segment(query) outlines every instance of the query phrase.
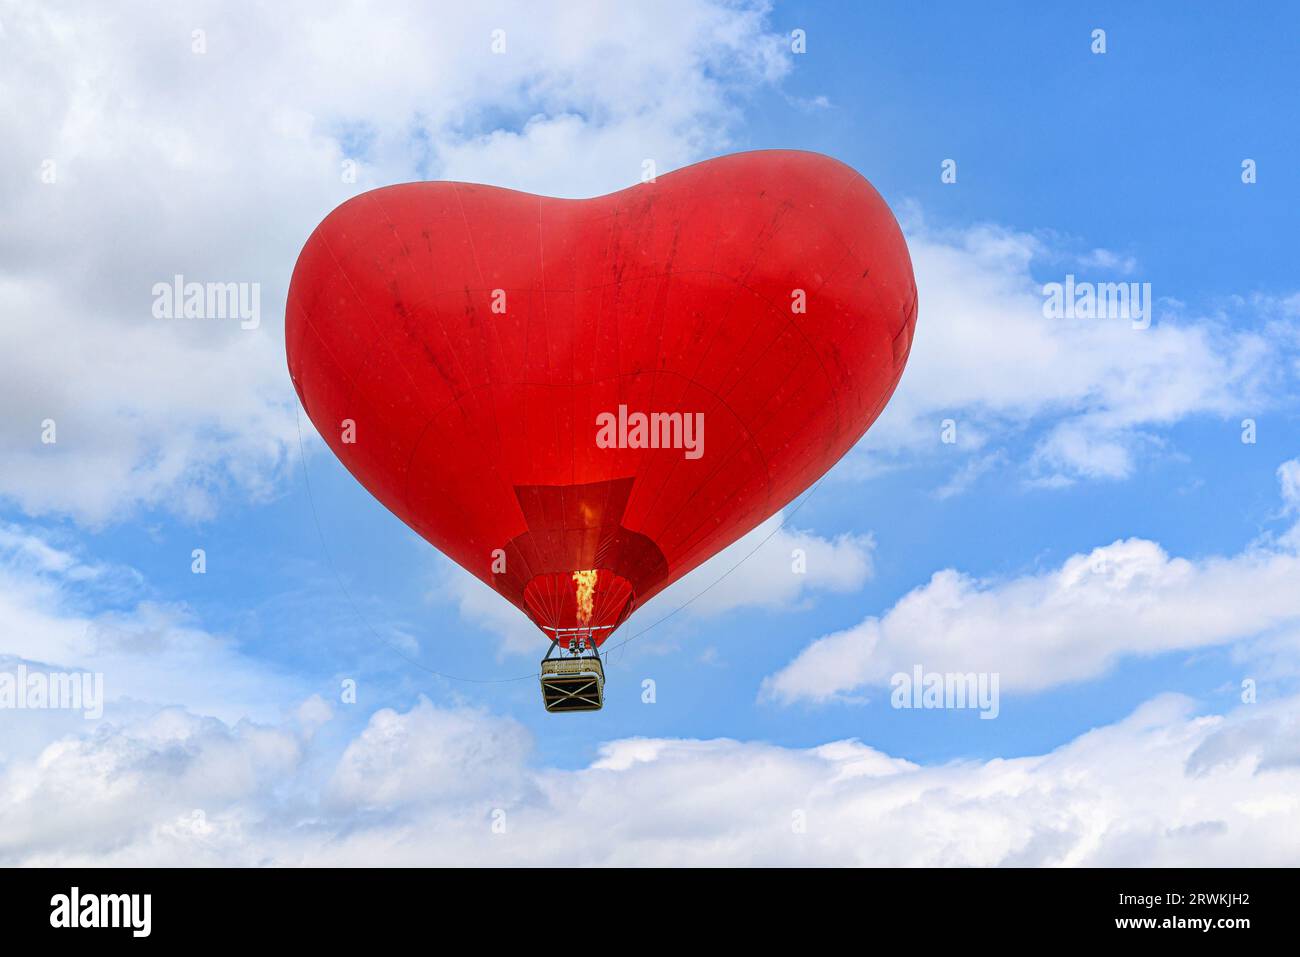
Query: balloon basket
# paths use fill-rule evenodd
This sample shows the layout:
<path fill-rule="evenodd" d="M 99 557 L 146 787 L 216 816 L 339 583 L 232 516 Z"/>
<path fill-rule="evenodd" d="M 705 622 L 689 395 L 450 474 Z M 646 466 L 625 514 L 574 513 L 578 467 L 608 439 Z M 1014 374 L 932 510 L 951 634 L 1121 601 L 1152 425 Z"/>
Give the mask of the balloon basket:
<path fill-rule="evenodd" d="M 557 713 L 601 710 L 603 703 L 604 674 L 600 655 L 596 654 L 542 659 L 540 677 L 544 706 L 548 712 Z"/>

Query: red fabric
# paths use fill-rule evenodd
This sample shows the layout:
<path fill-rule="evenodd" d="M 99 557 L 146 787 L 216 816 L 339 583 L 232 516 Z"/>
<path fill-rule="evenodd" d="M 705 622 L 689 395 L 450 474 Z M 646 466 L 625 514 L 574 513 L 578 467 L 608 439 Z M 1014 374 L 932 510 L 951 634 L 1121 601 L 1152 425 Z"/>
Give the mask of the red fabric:
<path fill-rule="evenodd" d="M 791 501 L 831 467 L 866 431 L 893 392 L 906 361 L 916 318 L 916 290 L 905 241 L 888 207 L 863 176 L 819 153 L 776 150 L 723 156 L 607 196 L 577 202 L 458 182 L 413 183 L 374 190 L 342 203 L 314 231 L 298 259 L 287 300 L 286 337 L 290 373 L 306 412 L 337 456 L 367 489 L 425 539 L 501 593 L 541 627 L 578 626 L 572 571 L 600 570 L 595 597 L 602 625 L 612 624 Z M 693 459 L 681 448 L 600 448 L 597 415 L 631 413 L 704 413 L 703 454 Z M 806 313 L 791 310 L 797 288 L 806 292 Z M 347 419 L 355 422 L 355 443 L 343 442 Z"/>

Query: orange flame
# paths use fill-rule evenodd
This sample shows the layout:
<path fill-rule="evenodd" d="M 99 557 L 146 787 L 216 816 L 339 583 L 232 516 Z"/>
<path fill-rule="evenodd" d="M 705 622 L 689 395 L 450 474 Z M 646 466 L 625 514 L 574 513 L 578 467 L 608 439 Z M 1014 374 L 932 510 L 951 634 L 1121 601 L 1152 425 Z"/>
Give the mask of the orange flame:
<path fill-rule="evenodd" d="M 578 610 L 578 624 L 585 626 L 590 624 L 594 606 L 594 593 L 596 586 L 598 574 L 597 570 L 574 571 L 571 578 L 576 584 L 576 594 Z"/>

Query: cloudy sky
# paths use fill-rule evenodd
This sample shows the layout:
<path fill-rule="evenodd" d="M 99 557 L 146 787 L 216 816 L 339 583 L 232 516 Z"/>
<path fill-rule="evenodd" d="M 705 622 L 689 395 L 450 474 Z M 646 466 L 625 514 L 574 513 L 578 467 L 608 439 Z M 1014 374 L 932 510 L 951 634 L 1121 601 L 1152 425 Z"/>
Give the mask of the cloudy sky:
<path fill-rule="evenodd" d="M 1202 5 L 1177 18 L 1116 4 L 1062 11 L 1016 6 L 772 3 L 749 0 L 658 0 L 654 3 L 38 3 L 0 1 L 0 673 L 101 673 L 104 711 L 0 709 L 0 864 L 678 863 L 839 864 L 1300 864 L 1300 287 L 1294 242 L 1299 197 L 1294 8 L 1238 18 Z M 293 261 L 313 226 L 343 199 L 379 185 L 442 177 L 582 198 L 636 184 L 647 158 L 662 172 L 722 153 L 769 146 L 822 150 L 870 177 L 904 224 L 916 270 L 921 308 L 909 368 L 885 416 L 817 489 L 639 611 L 609 645 L 607 707 L 597 715 L 547 716 L 537 700 L 538 634 L 495 594 L 441 557 L 368 496 L 332 458 L 299 410 L 283 362 L 283 304 Z M 260 323 L 156 319 L 152 287 L 174 277 L 261 285 Z M 1079 281 L 1151 283 L 1152 322 L 1044 318 L 1044 283 Z M 892 707 L 891 677 L 915 669 L 999 676 L 998 714 Z"/>

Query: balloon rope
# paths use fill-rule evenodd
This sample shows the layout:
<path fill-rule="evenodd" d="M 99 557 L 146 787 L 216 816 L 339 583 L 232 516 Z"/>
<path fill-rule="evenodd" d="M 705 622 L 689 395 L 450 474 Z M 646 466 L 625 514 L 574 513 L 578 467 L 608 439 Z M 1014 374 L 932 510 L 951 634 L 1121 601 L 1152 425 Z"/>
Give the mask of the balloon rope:
<path fill-rule="evenodd" d="M 298 403 L 295 402 L 295 415 L 298 431 L 298 441 L 305 486 L 312 516 L 320 541 L 322 552 L 337 582 L 358 620 L 376 640 L 388 646 L 390 650 L 409 664 L 436 676 L 449 680 L 480 684 L 506 683 L 538 678 L 539 671 L 512 678 L 481 679 L 453 675 L 437 671 L 407 656 L 395 644 L 379 635 L 361 612 L 351 593 L 344 583 L 327 545 L 317 511 L 306 461 Z"/>
<path fill-rule="evenodd" d="M 728 577 L 734 572 L 778 533 L 784 529 L 789 522 L 812 496 L 827 476 L 823 475 L 809 490 L 802 500 L 785 516 L 777 527 L 725 573 L 690 599 L 643 629 L 631 635 L 607 649 L 602 650 L 608 664 L 608 654 L 613 651 L 626 645 L 675 615 L 690 605 Z"/>

